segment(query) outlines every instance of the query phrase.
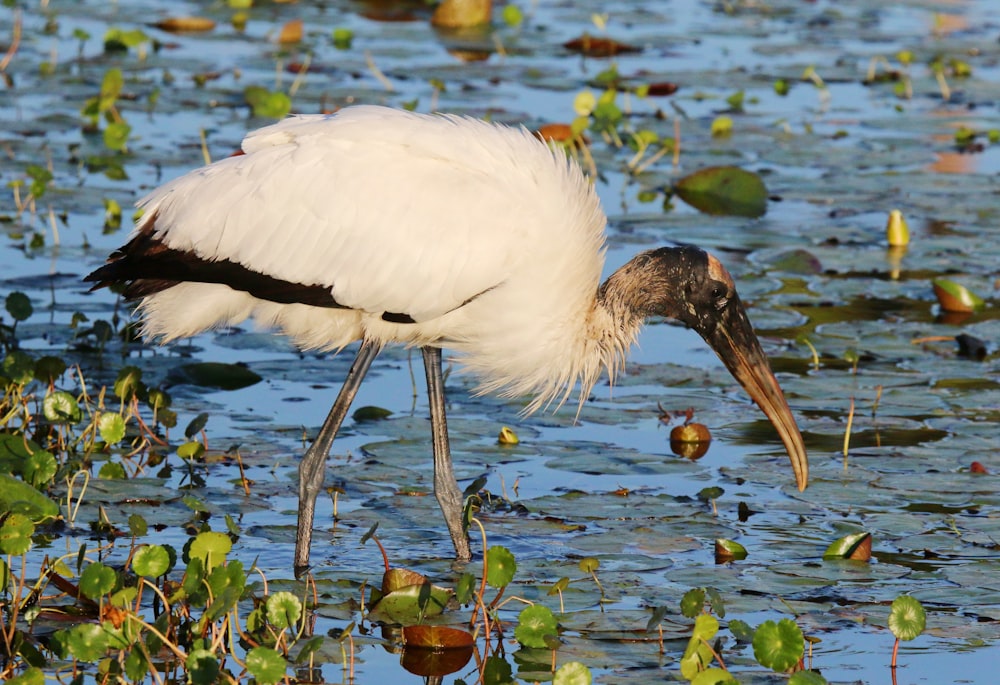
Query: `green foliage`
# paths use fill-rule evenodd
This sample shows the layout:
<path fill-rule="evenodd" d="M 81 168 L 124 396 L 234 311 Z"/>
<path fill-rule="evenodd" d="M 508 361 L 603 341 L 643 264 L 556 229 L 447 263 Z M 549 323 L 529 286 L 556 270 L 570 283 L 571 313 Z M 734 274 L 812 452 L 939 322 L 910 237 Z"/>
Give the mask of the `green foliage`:
<path fill-rule="evenodd" d="M 753 648 L 755 657 L 760 664 L 777 672 L 786 672 L 798 663 L 804 655 L 804 638 L 801 630 L 791 619 L 782 619 L 777 622 L 769 620 L 759 626 L 756 631 L 753 640 Z"/>
<path fill-rule="evenodd" d="M 520 613 L 514 635 L 518 642 L 525 647 L 534 648 L 545 648 L 549 646 L 550 640 L 545 639 L 558 635 L 558 627 L 556 619 L 551 610 L 539 603 L 525 608 Z"/>
<path fill-rule="evenodd" d="M 251 108 L 254 116 L 267 118 L 280 119 L 288 115 L 291 109 L 291 100 L 287 95 L 279 91 L 271 91 L 259 86 L 249 86 L 244 91 L 244 99 Z"/>
<path fill-rule="evenodd" d="M 891 631 L 896 638 L 903 641 L 913 640 L 923 632 L 926 626 L 926 613 L 921 603 L 916 599 L 908 595 L 901 595 L 893 601 L 888 620 L 888 624 Z"/>
<path fill-rule="evenodd" d="M 496 546 L 488 548 L 486 556 L 487 574 L 487 583 L 494 588 L 504 588 L 512 581 L 517 568 L 514 556 L 507 548 Z"/>

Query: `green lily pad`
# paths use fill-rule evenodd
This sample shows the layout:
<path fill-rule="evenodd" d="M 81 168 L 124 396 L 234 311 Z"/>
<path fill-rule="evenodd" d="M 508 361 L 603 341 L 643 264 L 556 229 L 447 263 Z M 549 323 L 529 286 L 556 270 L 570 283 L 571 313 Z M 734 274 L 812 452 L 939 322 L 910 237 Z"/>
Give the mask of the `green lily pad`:
<path fill-rule="evenodd" d="M 202 362 L 200 363 L 186 364 L 171 371 L 171 379 L 176 383 L 182 383 L 225 390 L 236 390 L 251 386 L 261 381 L 261 376 L 243 365 L 215 362 Z"/>
<path fill-rule="evenodd" d="M 768 194 L 766 187 L 760 176 L 753 172 L 733 166 L 715 166 L 701 169 L 675 182 L 673 188 L 677 195 L 688 204 L 704 213 L 712 215 L 726 215 L 756 218 L 766 214 Z"/>

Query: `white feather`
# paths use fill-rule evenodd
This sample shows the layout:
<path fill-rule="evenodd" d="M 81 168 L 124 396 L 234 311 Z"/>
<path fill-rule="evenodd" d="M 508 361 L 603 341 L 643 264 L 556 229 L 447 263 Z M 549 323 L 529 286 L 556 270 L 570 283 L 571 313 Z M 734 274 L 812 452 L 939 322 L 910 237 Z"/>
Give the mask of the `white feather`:
<path fill-rule="evenodd" d="M 156 236 L 167 245 L 212 260 L 227 259 L 282 280 L 330 287 L 334 298 L 348 310 L 271 303 L 219 285 L 186 283 L 144 298 L 140 305 L 147 333 L 165 340 L 252 318 L 282 330 L 304 348 L 338 349 L 362 337 L 382 343 L 447 346 L 461 354 L 464 365 L 481 379 L 480 391 L 536 395 L 531 411 L 557 398 L 560 402 L 579 380 L 584 397 L 605 367 L 613 374 L 636 335 L 638 324 L 619 331 L 595 300 L 604 259 L 604 216 L 595 192 L 576 164 L 526 131 L 459 117 L 416 114 L 362 105 L 328 116 L 296 116 L 247 135 L 242 154 L 191 172 L 157 189 L 140 202 L 147 221 L 154 216 Z M 380 318 L 386 312 L 409 315 L 417 324 L 394 324 Z"/>

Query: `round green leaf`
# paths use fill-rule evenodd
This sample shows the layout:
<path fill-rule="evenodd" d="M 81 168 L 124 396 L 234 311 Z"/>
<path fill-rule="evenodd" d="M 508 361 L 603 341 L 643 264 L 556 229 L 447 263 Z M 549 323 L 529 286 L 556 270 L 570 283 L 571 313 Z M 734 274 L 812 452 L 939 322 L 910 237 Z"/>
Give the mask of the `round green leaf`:
<path fill-rule="evenodd" d="M 213 652 L 203 649 L 194 649 L 189 652 L 185 663 L 188 673 L 189 682 L 193 685 L 215 685 L 220 671 L 219 659 Z"/>
<path fill-rule="evenodd" d="M 117 462 L 108 461 L 102 465 L 98 473 L 98 478 L 106 480 L 122 480 L 126 478 L 126 473 L 123 465 Z"/>
<path fill-rule="evenodd" d="M 94 623 L 81 623 L 65 632 L 66 644 L 69 651 L 75 659 L 85 662 L 96 662 L 106 654 L 108 647 L 108 636 L 102 626 Z"/>
<path fill-rule="evenodd" d="M 68 424 L 76 424 L 82 419 L 82 411 L 74 395 L 64 391 L 55 391 L 47 394 L 43 402 L 43 413 L 47 421 L 51 423 Z"/>
<path fill-rule="evenodd" d="M 681 614 L 688 618 L 694 618 L 702 613 L 705 601 L 705 592 L 703 588 L 693 588 L 684 594 L 680 603 Z"/>
<path fill-rule="evenodd" d="M 113 590 L 116 582 L 116 575 L 113 569 L 100 562 L 94 562 L 85 568 L 80 576 L 79 583 L 80 591 L 87 597 L 94 601 Z"/>
<path fill-rule="evenodd" d="M 466 572 L 459 579 L 455 587 L 455 596 L 459 604 L 465 605 L 470 601 L 476 589 L 476 579 L 473 574 Z"/>
<path fill-rule="evenodd" d="M 34 374 L 36 378 L 47 383 L 53 383 L 63 375 L 67 369 L 67 365 L 61 358 L 49 355 L 39 358 L 35 363 L 35 367 Z"/>
<path fill-rule="evenodd" d="M 133 537 L 141 537 L 146 535 L 148 531 L 148 525 L 145 519 L 139 514 L 133 513 L 128 518 L 128 524 L 130 532 Z"/>
<path fill-rule="evenodd" d="M 693 638 L 700 641 L 707 642 L 711 641 L 719 631 L 719 623 L 717 619 L 710 614 L 702 613 L 696 617 L 692 635 Z"/>
<path fill-rule="evenodd" d="M 280 591 L 267 596 L 266 605 L 267 619 L 271 625 L 279 630 L 283 630 L 295 626 L 302 614 L 302 604 L 298 597 L 288 591 Z"/>
<path fill-rule="evenodd" d="M 585 557 L 578 562 L 578 566 L 583 573 L 595 573 L 599 567 L 600 563 L 599 559 L 592 557 Z"/>
<path fill-rule="evenodd" d="M 792 675 L 788 682 L 788 685 L 827 685 L 827 680 L 820 674 L 815 671 L 803 670 L 804 671 L 799 671 Z"/>
<path fill-rule="evenodd" d="M 163 576 L 170 569 L 170 556 L 166 549 L 159 545 L 148 545 L 137 549 L 132 560 L 132 570 L 138 575 L 149 578 L 155 578 Z"/>
<path fill-rule="evenodd" d="M 798 663 L 804 653 L 804 640 L 802 632 L 796 624 L 790 619 L 781 619 L 779 622 L 767 621 L 759 626 L 754 635 L 752 643 L 755 657 L 760 664 L 777 672 L 786 672 Z"/>
<path fill-rule="evenodd" d="M 113 445 L 121 441 L 125 435 L 125 421 L 121 415 L 116 413 L 106 412 L 101 414 L 97 426 L 102 440 L 109 445 Z"/>
<path fill-rule="evenodd" d="M 579 662 L 567 662 L 558 668 L 553 678 L 553 685 L 591 685 L 592 681 L 592 675 L 588 667 Z"/>
<path fill-rule="evenodd" d="M 49 452 L 43 450 L 39 450 L 32 453 L 24 462 L 22 466 L 22 474 L 26 482 L 30 483 L 34 488 L 41 488 L 49 484 L 53 479 L 58 469 L 58 463 L 55 457 Z"/>
<path fill-rule="evenodd" d="M 518 624 L 515 630 L 515 637 L 519 643 L 526 647 L 533 648 L 543 648 L 547 647 L 546 636 L 558 636 L 558 628 L 556 619 L 550 609 L 537 603 L 522 610 L 518 617 Z"/>
<path fill-rule="evenodd" d="M 28 516 L 18 513 L 13 513 L 8 516 L 0 527 L 0 553 L 18 556 L 24 554 L 30 549 L 32 542 L 31 538 L 35 528 L 34 524 Z"/>
<path fill-rule="evenodd" d="M 734 685 L 738 683 L 729 672 L 722 668 L 712 667 L 698 673 L 691 681 L 691 685 Z"/>
<path fill-rule="evenodd" d="M 285 678 L 287 663 L 280 653 L 273 649 L 265 647 L 255 647 L 248 652 L 246 659 L 246 667 L 250 674 L 262 685 L 272 685 Z"/>
<path fill-rule="evenodd" d="M 0 473 L 0 513 L 9 512 L 16 512 L 26 515 L 31 521 L 38 523 L 55 518 L 60 514 L 58 505 L 35 488 L 21 480 L 4 473 Z"/>
<path fill-rule="evenodd" d="M 748 217 L 761 217 L 766 213 L 768 196 L 766 187 L 761 178 L 755 173 L 732 166 L 716 166 L 702 169 L 679 180 L 674 187 L 675 192 L 683 201 L 702 212 L 713 215 L 728 215 Z"/>
<path fill-rule="evenodd" d="M 921 603 L 916 599 L 908 595 L 901 595 L 892 602 L 888 623 L 891 631 L 899 640 L 906 641 L 912 640 L 923 632 L 926 626 L 926 613 Z"/>
<path fill-rule="evenodd" d="M 494 588 L 502 588 L 507 586 L 513 579 L 517 567 L 515 557 L 507 548 L 500 546 L 493 546 L 488 549 L 486 555 L 487 577 L 487 583 Z"/>
<path fill-rule="evenodd" d="M 201 560 L 207 570 L 211 570 L 224 561 L 226 556 L 232 547 L 232 541 L 227 535 L 217 532 L 209 531 L 198 534 L 189 547 L 189 558 L 197 558 Z"/>
<path fill-rule="evenodd" d="M 33 380 L 35 364 L 31 356 L 24 352 L 19 350 L 15 350 L 7 355 L 3 363 L 3 375 L 10 379 L 14 384 L 23 385 Z"/>
<path fill-rule="evenodd" d="M 15 321 L 21 321 L 25 320 L 31 316 L 33 312 L 33 308 L 29 298 L 22 292 L 16 291 L 11 293 L 7 296 L 5 304 L 7 311 Z"/>

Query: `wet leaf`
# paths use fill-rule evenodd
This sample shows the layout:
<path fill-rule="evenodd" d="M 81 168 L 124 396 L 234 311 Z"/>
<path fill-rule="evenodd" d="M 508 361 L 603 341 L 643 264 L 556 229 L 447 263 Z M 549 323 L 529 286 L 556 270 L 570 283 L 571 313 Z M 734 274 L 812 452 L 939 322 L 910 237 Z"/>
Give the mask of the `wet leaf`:
<path fill-rule="evenodd" d="M 985 303 L 980 297 L 963 286 L 949 279 L 937 278 L 932 283 L 934 292 L 942 309 L 950 312 L 971 313 L 981 310 Z"/>
<path fill-rule="evenodd" d="M 823 555 L 823 559 L 847 559 L 863 561 L 868 561 L 871 557 L 872 535 L 867 532 L 859 532 L 839 538 L 829 545 Z"/>
<path fill-rule="evenodd" d="M 391 410 L 376 406 L 368 405 L 358 408 L 352 415 L 353 420 L 357 422 L 376 421 L 387 419 L 392 416 Z"/>
<path fill-rule="evenodd" d="M 172 380 L 177 383 L 184 383 L 202 387 L 208 387 L 226 390 L 236 390 L 254 385 L 262 380 L 261 376 L 248 368 L 244 365 L 215 362 L 201 362 L 180 366 L 173 370 L 171 374 Z"/>
<path fill-rule="evenodd" d="M 431 22 L 434 26 L 452 29 L 476 27 L 488 24 L 491 18 L 492 0 L 443 0 L 436 8 L 431 18 Z"/>
<path fill-rule="evenodd" d="M 500 546 L 492 546 L 486 551 L 487 583 L 494 588 L 504 588 L 512 581 L 517 569 L 517 565 L 514 556 L 507 548 Z"/>
<path fill-rule="evenodd" d="M 754 656 L 760 664 L 779 673 L 786 672 L 798 663 L 804 653 L 804 638 L 801 630 L 791 619 L 782 619 L 777 622 L 769 620 L 760 625 L 755 632 L 753 640 Z"/>
<path fill-rule="evenodd" d="M 518 642 L 526 647 L 533 648 L 545 648 L 549 645 L 545 638 L 558 635 L 558 629 L 555 617 L 547 607 L 539 604 L 535 604 L 526 608 L 520 612 L 514 635 Z"/>
<path fill-rule="evenodd" d="M 194 32 L 206 32 L 215 29 L 215 21 L 206 17 L 192 16 L 184 16 L 182 17 L 171 17 L 159 21 L 154 25 L 161 30 L 173 33 Z"/>
<path fill-rule="evenodd" d="M 735 560 L 744 560 L 747 556 L 747 550 L 743 545 L 731 540 L 720 538 L 715 540 L 715 559 L 716 563 L 723 563 Z"/>
<path fill-rule="evenodd" d="M 707 214 L 716 215 L 729 215 L 756 218 L 764 215 L 767 210 L 767 190 L 762 180 L 756 173 L 732 166 L 717 166 L 704 168 L 677 181 L 673 186 L 677 195 L 688 204 Z"/>
<path fill-rule="evenodd" d="M 0 552 L 8 555 L 17 556 L 23 555 L 31 548 L 32 542 L 31 537 L 34 533 L 35 527 L 31 520 L 25 515 L 18 513 L 12 513 L 4 519 L 0 527 Z"/>
<path fill-rule="evenodd" d="M 439 677 L 453 673 L 463 668 L 471 659 L 474 649 L 474 641 L 471 634 L 464 630 L 441 626 L 418 625 L 404 627 L 402 631 L 404 645 L 401 662 L 406 671 L 425 677 Z"/>
<path fill-rule="evenodd" d="M 589 57 L 611 57 L 615 55 L 641 52 L 641 48 L 609 38 L 596 37 L 585 34 L 580 37 L 563 43 L 563 47 L 570 51 L 579 53 Z"/>
<path fill-rule="evenodd" d="M 23 481 L 6 474 L 0 473 L 0 507 L 4 513 L 10 512 L 22 514 L 36 523 L 41 523 L 47 520 L 56 518 L 59 514 L 59 508 L 57 504 L 36 489 Z"/>
<path fill-rule="evenodd" d="M 273 685 L 286 677 L 287 663 L 280 653 L 273 649 L 266 647 L 254 647 L 246 654 L 246 669 L 261 685 Z"/>
<path fill-rule="evenodd" d="M 922 633 L 926 626 L 926 614 L 921 602 L 908 595 L 901 595 L 893 601 L 888 620 L 889 627 L 893 634 L 900 640 L 907 641 L 914 639 Z"/>

